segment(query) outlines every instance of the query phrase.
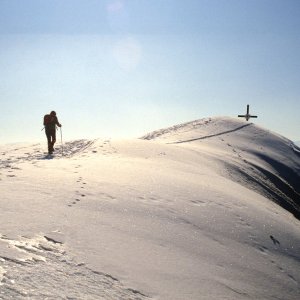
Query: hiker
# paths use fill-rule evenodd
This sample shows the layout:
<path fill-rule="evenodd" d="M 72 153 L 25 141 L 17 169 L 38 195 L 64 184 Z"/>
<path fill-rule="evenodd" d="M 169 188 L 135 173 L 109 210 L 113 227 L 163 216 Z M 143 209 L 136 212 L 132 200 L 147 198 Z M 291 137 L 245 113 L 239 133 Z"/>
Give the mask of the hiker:
<path fill-rule="evenodd" d="M 53 153 L 54 149 L 54 145 L 56 141 L 56 125 L 59 127 L 63 126 L 59 123 L 59 122 L 55 111 L 51 111 L 51 113 L 44 116 L 44 120 L 45 132 L 47 137 L 48 145 L 48 153 L 51 154 Z"/>

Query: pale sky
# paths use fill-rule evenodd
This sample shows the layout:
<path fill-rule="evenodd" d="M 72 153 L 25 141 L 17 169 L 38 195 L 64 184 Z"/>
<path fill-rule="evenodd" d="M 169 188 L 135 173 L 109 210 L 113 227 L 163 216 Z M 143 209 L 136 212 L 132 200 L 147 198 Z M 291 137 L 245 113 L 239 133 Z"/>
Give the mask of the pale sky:
<path fill-rule="evenodd" d="M 259 116 L 255 123 L 294 140 L 300 140 L 300 0 L 294 0 L 89 0 L 0 0 L 0 102 L 2 111 L 0 125 L 0 143 L 45 140 L 42 123 L 43 115 L 55 109 L 61 123 L 64 140 L 87 138 L 128 137 L 138 137 L 150 131 L 177 124 L 211 116 L 236 116 L 246 111 L 246 105 L 250 103 L 250 112 Z"/>

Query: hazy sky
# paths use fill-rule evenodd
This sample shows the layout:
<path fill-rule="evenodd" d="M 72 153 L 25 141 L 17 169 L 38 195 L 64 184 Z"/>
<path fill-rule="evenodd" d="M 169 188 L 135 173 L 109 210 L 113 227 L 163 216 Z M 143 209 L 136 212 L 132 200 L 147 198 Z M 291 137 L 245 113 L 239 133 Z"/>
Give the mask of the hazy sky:
<path fill-rule="evenodd" d="M 246 111 L 246 105 L 250 104 L 250 112 L 260 117 L 253 122 L 294 140 L 300 140 L 300 0 L 87 0 L 0 0 L 0 103 L 2 111 L 0 125 L 0 143 L 23 141 L 45 140 L 42 123 L 43 114 L 56 110 L 63 129 L 64 139 L 107 137 L 138 137 L 152 130 L 205 117 L 224 115 L 234 117 Z"/>

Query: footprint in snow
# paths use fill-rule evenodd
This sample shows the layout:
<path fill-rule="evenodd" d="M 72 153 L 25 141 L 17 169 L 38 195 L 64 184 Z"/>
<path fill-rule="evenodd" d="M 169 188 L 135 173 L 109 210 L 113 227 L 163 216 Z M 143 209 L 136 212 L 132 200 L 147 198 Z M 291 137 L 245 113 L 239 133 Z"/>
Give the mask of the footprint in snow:
<path fill-rule="evenodd" d="M 268 248 L 267 248 L 263 246 L 259 246 L 258 249 L 261 253 L 265 255 L 268 254 Z"/>
<path fill-rule="evenodd" d="M 193 200 L 191 201 L 193 205 L 198 206 L 206 205 L 207 203 L 205 201 L 199 200 Z"/>
<path fill-rule="evenodd" d="M 279 245 L 280 247 L 280 242 L 275 238 L 271 235 L 270 234 L 270 238 L 275 246 Z"/>

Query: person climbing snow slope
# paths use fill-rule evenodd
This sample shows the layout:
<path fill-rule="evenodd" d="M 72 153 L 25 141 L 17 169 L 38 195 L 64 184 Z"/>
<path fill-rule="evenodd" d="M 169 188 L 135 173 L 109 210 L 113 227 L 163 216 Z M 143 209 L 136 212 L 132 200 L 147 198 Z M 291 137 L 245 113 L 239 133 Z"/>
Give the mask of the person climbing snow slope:
<path fill-rule="evenodd" d="M 59 122 L 55 111 L 51 111 L 51 113 L 44 116 L 44 120 L 43 124 L 45 128 L 45 132 L 47 137 L 48 145 L 48 153 L 51 154 L 53 153 L 54 149 L 54 145 L 56 141 L 56 126 L 60 127 L 62 126 Z"/>

